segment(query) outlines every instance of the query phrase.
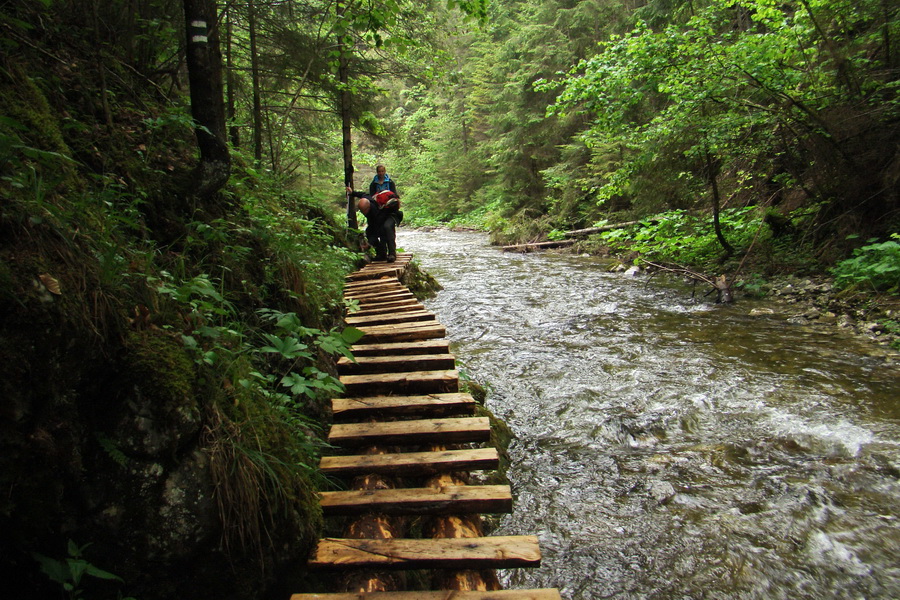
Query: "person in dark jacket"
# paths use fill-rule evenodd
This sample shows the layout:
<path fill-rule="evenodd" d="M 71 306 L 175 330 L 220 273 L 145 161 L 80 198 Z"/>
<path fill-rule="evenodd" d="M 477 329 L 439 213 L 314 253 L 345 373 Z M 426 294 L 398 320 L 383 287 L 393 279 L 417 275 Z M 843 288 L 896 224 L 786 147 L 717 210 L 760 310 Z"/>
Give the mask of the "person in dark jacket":
<path fill-rule="evenodd" d="M 400 200 L 396 193 L 388 189 L 372 195 L 361 192 L 354 192 L 348 185 L 347 192 L 351 197 L 358 198 L 357 208 L 366 216 L 367 224 L 365 235 L 370 245 L 375 248 L 376 253 L 374 260 L 392 262 L 396 261 L 396 227 L 402 220 L 403 215 L 400 210 Z"/>
<path fill-rule="evenodd" d="M 383 191 L 390 190 L 396 194 L 397 190 L 394 182 L 386 172 L 386 168 L 384 164 L 380 164 L 376 166 L 376 174 L 369 186 L 369 195 L 374 196 L 378 193 Z"/>

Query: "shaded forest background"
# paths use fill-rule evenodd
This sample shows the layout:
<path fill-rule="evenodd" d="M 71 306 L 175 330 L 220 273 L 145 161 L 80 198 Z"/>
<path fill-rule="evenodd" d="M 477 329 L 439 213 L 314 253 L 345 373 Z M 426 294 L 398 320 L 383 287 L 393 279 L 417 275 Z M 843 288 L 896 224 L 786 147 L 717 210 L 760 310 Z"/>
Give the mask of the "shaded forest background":
<path fill-rule="evenodd" d="M 500 243 L 537 239 L 549 233 L 666 214 L 678 222 L 682 213 L 710 216 L 717 210 L 757 208 L 734 227 L 767 221 L 756 248 L 764 247 L 789 269 L 833 263 L 870 236 L 884 240 L 898 229 L 898 155 L 897 59 L 898 8 L 886 2 L 725 2 L 494 2 L 488 27 L 454 35 L 444 84 L 394 89 L 401 103 L 389 120 L 404 133 L 393 165 L 428 217 L 486 226 Z M 746 251 L 753 237 L 731 230 L 737 251 Z M 667 232 L 688 238 L 694 231 Z"/>
<path fill-rule="evenodd" d="M 10 0 L 0 2 L 0 483 L 0 564 L 21 597 L 272 598 L 325 585 L 303 572 L 303 558 L 322 528 L 314 491 L 325 484 L 314 470 L 328 416 L 324 400 L 340 389 L 331 366 L 356 335 L 341 324 L 343 276 L 361 262 L 356 231 L 347 229 L 344 181 L 365 188 L 376 162 L 388 162 L 412 225 L 451 224 L 489 229 L 497 243 L 557 238 L 570 229 L 637 219 L 642 225 L 592 238 L 588 250 L 629 252 L 731 270 L 752 248 L 756 267 L 769 274 L 826 268 L 854 256 L 848 279 L 895 293 L 899 282 L 898 7 L 887 0 L 710 1 L 698 2 L 303 0 Z M 187 59 L 201 42 L 211 103 L 190 104 L 197 87 Z M 215 104 L 222 109 L 207 123 L 199 112 Z M 876 261 L 852 252 L 878 245 Z M 188 27 L 194 13 L 204 16 L 202 30 Z"/>

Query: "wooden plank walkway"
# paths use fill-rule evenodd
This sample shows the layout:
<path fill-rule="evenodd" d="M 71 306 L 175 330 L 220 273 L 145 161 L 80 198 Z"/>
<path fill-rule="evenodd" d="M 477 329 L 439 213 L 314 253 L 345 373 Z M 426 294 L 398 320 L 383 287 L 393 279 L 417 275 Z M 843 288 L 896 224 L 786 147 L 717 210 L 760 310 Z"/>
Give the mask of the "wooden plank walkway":
<path fill-rule="evenodd" d="M 497 469 L 499 458 L 496 448 L 480 446 L 490 440 L 489 418 L 473 416 L 477 405 L 470 395 L 459 392 L 459 377 L 444 328 L 400 281 L 412 255 L 400 253 L 395 263 L 373 263 L 346 277 L 345 298 L 355 300 L 360 309 L 347 317 L 345 322 L 364 331 L 364 337 L 352 348 L 354 360 L 342 358 L 337 365 L 347 397 L 333 399 L 334 424 L 329 434 L 329 443 L 338 449 L 335 455 L 322 457 L 319 469 L 330 477 L 348 478 L 350 490 L 321 492 L 321 504 L 324 516 L 348 519 L 343 537 L 321 539 L 309 560 L 309 567 L 334 572 L 335 593 L 297 593 L 290 600 L 561 600 L 557 589 L 501 590 L 494 570 L 539 566 L 541 558 L 536 536 L 483 536 L 480 513 L 504 513 L 512 511 L 512 495 L 508 485 L 468 485 L 468 471 Z M 433 569 L 432 591 L 402 591 L 403 579 L 390 576 L 390 571 Z M 403 528 L 410 517 L 421 518 L 422 537 L 404 537 Z"/>

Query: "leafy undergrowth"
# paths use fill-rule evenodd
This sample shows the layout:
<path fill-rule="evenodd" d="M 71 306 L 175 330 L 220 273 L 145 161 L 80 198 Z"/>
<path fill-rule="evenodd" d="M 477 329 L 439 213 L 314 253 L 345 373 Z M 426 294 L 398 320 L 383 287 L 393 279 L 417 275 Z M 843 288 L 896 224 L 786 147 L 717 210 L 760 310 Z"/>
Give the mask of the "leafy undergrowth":
<path fill-rule="evenodd" d="M 136 597 L 186 593 L 173 588 L 190 582 L 172 580 L 173 589 L 152 591 L 153 573 L 134 549 L 153 540 L 117 540 L 122 523 L 114 523 L 77 499 L 89 496 L 95 503 L 118 478 L 172 472 L 191 462 L 195 449 L 206 457 L 219 523 L 183 548 L 176 539 L 154 563 L 165 569 L 180 555 L 210 559 L 220 554 L 234 567 L 230 577 L 245 575 L 248 586 L 291 553 L 302 555 L 322 527 L 315 491 L 321 484 L 316 466 L 327 416 L 325 400 L 341 389 L 332 366 L 360 334 L 341 325 L 343 276 L 354 268 L 360 256 L 349 250 L 343 229 L 330 209 L 308 193 L 291 190 L 286 183 L 253 171 L 237 156 L 228 188 L 206 204 L 184 194 L 194 155 L 191 121 L 155 104 L 143 118 L 120 107 L 115 135 L 109 135 L 67 104 L 57 85 L 6 72 L 0 124 L 0 348 L 0 386 L 11 417 L 0 451 L 0 483 L 7 491 L 0 506 L 7 536 L 0 548 L 0 557 L 26 586 L 47 592 L 48 582 L 31 553 L 57 557 L 67 538 L 90 544 L 99 564 L 137 588 Z M 144 416 L 131 420 L 182 432 L 167 448 L 148 450 L 133 444 L 117 417 L 143 401 L 161 415 L 158 423 Z M 141 489 L 127 489 L 120 501 L 137 525 L 126 530 L 135 539 L 161 509 L 147 504 L 155 496 Z"/>

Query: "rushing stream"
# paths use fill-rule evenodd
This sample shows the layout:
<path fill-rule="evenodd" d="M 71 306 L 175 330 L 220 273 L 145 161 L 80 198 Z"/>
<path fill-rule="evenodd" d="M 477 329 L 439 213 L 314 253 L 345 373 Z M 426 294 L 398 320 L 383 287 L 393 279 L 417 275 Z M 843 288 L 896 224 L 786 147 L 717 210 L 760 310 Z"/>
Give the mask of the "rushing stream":
<path fill-rule="evenodd" d="M 839 333 L 788 324 L 780 306 L 742 299 L 726 307 L 695 299 L 682 283 L 607 273 L 596 258 L 546 254 L 507 254 L 488 246 L 485 236 L 465 233 L 402 231 L 397 242 L 446 288 L 427 304 L 445 326 L 462 371 L 488 387 L 487 406 L 509 424 L 516 437 L 510 449 L 514 513 L 504 517 L 494 535 L 537 534 L 544 554 L 541 568 L 505 571 L 506 587 L 559 587 L 564 599 L 875 599 L 900 598 L 900 377 L 897 364 L 867 353 L 867 344 Z M 774 316 L 749 316 L 751 308 L 772 306 Z"/>

